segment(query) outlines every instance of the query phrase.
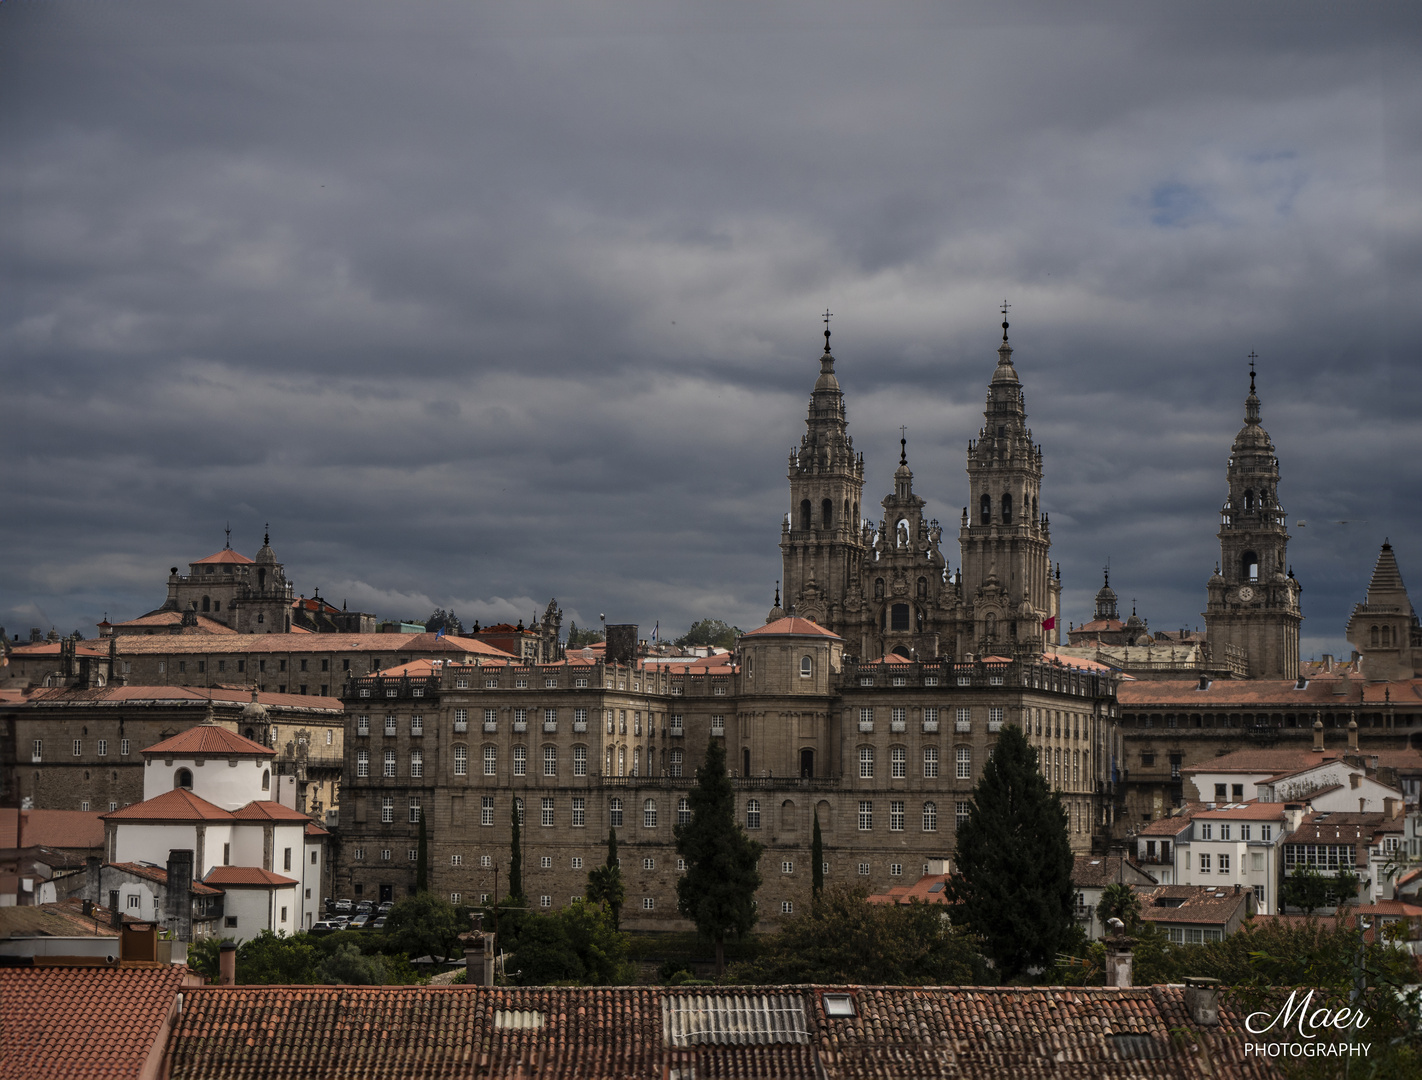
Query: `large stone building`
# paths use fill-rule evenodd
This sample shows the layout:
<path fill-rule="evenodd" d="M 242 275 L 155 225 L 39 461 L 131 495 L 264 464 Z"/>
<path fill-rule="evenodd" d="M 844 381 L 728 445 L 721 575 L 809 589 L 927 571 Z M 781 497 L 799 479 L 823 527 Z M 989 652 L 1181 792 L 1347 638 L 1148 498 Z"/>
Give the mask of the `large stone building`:
<path fill-rule="evenodd" d="M 1380 552 L 1363 602 L 1356 605 L 1347 624 L 1347 637 L 1361 658 L 1363 672 L 1369 680 L 1412 679 L 1422 675 L 1422 624 L 1412 606 L 1391 545 L 1385 541 Z"/>
<path fill-rule="evenodd" d="M 543 664 L 487 657 L 350 679 L 342 693 L 350 718 L 335 889 L 339 895 L 384 900 L 413 889 L 419 817 L 428 823 L 433 888 L 456 900 L 475 903 L 506 892 L 513 813 L 522 813 L 524 890 L 536 907 L 560 907 L 585 891 L 588 870 L 603 860 L 608 829 L 617 829 L 627 896 L 624 925 L 648 928 L 676 923 L 674 825 L 687 814 L 689 785 L 711 738 L 725 742 L 742 825 L 765 846 L 759 909 L 770 921 L 809 900 L 811 834 L 816 816 L 823 832 L 826 880 L 884 890 L 917 878 L 931 860 L 953 856 L 955 830 L 1000 730 L 1013 723 L 1027 731 L 1051 786 L 1062 794 L 1073 848 L 1084 852 L 1110 831 L 1115 760 L 1115 676 L 1100 664 L 1063 665 L 1042 654 L 1056 624 L 1060 585 L 1048 562 L 1048 522 L 1039 507 L 1042 454 L 1026 429 L 1023 397 L 1005 334 L 989 389 L 984 425 L 969 449 L 970 514 L 960 524 L 962 573 L 948 576 L 938 523 L 924 518 L 924 500 L 914 493 L 905 447 L 877 528 L 858 521 L 864 463 L 852 448 L 827 337 L 801 446 L 790 462 L 792 513 L 781 532 L 788 613 L 776 603 L 763 626 L 742 636 L 734 654 L 678 663 L 650 662 L 616 646 Z"/>

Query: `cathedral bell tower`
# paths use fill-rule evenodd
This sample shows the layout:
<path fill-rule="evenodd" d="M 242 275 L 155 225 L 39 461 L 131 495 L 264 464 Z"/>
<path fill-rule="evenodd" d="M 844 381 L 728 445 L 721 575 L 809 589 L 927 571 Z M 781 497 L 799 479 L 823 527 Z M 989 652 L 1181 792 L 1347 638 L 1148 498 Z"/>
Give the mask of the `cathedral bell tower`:
<path fill-rule="evenodd" d="M 1251 355 L 1250 390 L 1246 400 L 1245 423 L 1234 440 L 1227 468 L 1228 495 L 1221 511 L 1219 567 L 1209 581 L 1206 620 L 1208 642 L 1214 660 L 1223 660 L 1231 650 L 1243 650 L 1249 678 L 1296 679 L 1299 671 L 1300 587 L 1286 561 L 1287 534 L 1285 512 L 1276 499 L 1279 471 L 1274 445 L 1260 423 L 1260 402 L 1255 390 L 1255 372 Z"/>
<path fill-rule="evenodd" d="M 844 615 L 844 599 L 858 577 L 865 549 L 859 527 L 864 465 L 862 456 L 855 454 L 848 432 L 844 399 L 834 371 L 835 359 L 830 350 L 829 312 L 825 312 L 825 346 L 820 361 L 820 372 L 811 394 L 805 431 L 799 447 L 789 456 L 790 512 L 783 522 L 781 542 L 785 599 L 794 616 L 811 619 L 840 634 Z"/>
<path fill-rule="evenodd" d="M 960 530 L 961 564 L 961 596 L 971 616 L 960 624 L 957 654 L 1031 655 L 1059 639 L 1055 629 L 1060 603 L 1060 582 L 1051 574 L 1049 521 L 1038 507 L 1044 457 L 1026 425 L 1025 400 L 1013 363 L 1004 303 L 1003 341 L 998 349 L 998 362 L 988 389 L 984 424 L 976 441 L 969 442 L 967 470 L 970 483 L 970 502 L 963 514 Z"/>

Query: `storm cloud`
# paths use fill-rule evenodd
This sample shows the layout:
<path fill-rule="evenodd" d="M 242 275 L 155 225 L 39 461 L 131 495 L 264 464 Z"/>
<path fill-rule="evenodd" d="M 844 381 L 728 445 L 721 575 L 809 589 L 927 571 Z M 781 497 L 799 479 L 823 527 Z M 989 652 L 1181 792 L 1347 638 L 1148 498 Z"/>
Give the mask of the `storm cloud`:
<path fill-rule="evenodd" d="M 853 439 L 866 458 L 865 512 L 889 491 L 903 424 L 916 486 L 952 538 L 966 494 L 965 445 L 976 435 L 1007 299 L 1014 355 L 1039 443 L 1067 620 L 1084 621 L 1108 557 L 1115 589 L 1159 630 L 1201 625 L 1230 441 L 1242 422 L 1250 352 L 1257 352 L 1264 422 L 1278 448 L 1294 570 L 1304 587 L 1304 655 L 1346 651 L 1342 627 L 1386 535 L 1417 582 L 1422 330 L 1422 19 L 1406 4 L 891 4 L 61 3 L 21 0 L 0 10 L 0 625 L 73 630 L 157 607 L 167 569 L 232 544 L 253 556 L 265 526 L 297 589 L 393 618 L 423 617 L 437 604 L 472 619 L 529 617 L 553 595 L 580 625 L 607 618 L 678 630 L 705 615 L 750 627 L 762 621 L 778 576 L 787 451 L 799 440 L 828 308 Z"/>

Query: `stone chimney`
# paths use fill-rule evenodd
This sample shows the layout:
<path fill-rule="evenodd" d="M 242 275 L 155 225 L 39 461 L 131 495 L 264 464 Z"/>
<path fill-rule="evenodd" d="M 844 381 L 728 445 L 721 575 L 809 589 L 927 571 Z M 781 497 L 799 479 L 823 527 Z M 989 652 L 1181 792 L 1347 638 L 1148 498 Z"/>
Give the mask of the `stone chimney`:
<path fill-rule="evenodd" d="M 112 928 L 117 929 L 121 928 L 123 924 L 122 913 L 120 907 L 120 892 L 116 889 L 110 889 L 109 894 L 110 924 Z"/>
<path fill-rule="evenodd" d="M 1324 749 L 1324 730 L 1321 718 L 1315 720 L 1313 727 L 1313 751 L 1321 753 Z"/>
<path fill-rule="evenodd" d="M 231 941 L 223 941 L 219 948 L 219 985 L 228 986 L 236 985 L 235 972 L 237 944 Z"/>
<path fill-rule="evenodd" d="M 1219 1009 L 1218 996 L 1220 984 L 1218 979 L 1199 977 L 1186 977 L 1185 1006 L 1192 1021 L 1199 1026 L 1219 1026 Z"/>
<path fill-rule="evenodd" d="M 1105 940 L 1106 956 L 1105 985 L 1121 988 L 1128 988 L 1132 986 L 1132 972 L 1133 960 L 1131 939 L 1122 932 L 1111 933 Z"/>
<path fill-rule="evenodd" d="M 194 851 L 187 849 L 174 849 L 169 852 L 167 867 L 167 888 L 165 910 L 167 926 L 176 941 L 193 942 L 191 893 L 194 871 Z"/>
<path fill-rule="evenodd" d="M 87 856 L 85 862 L 85 884 L 84 895 L 95 903 L 100 902 L 102 893 L 101 874 L 101 859 L 97 856 Z"/>

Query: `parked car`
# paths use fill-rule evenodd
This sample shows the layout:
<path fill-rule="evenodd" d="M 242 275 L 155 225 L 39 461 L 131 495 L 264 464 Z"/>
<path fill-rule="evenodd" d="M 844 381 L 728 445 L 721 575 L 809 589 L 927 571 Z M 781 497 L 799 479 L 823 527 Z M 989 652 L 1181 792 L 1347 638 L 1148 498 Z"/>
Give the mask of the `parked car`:
<path fill-rule="evenodd" d="M 367 914 L 373 911 L 375 907 L 374 902 L 367 900 L 363 900 L 356 904 L 355 911 L 359 914 Z"/>
<path fill-rule="evenodd" d="M 391 901 L 387 901 L 380 904 L 377 910 L 382 914 L 388 914 L 395 904 Z"/>
<path fill-rule="evenodd" d="M 347 929 L 367 929 L 370 923 L 374 921 L 375 916 L 370 913 L 362 913 L 353 917 L 348 925 Z"/>
<path fill-rule="evenodd" d="M 352 901 L 347 898 L 336 899 L 334 910 L 339 913 L 349 914 L 352 910 Z"/>
<path fill-rule="evenodd" d="M 340 930 L 344 925 L 336 921 L 330 921 L 324 920 L 315 923 L 311 928 L 311 932 L 332 932 Z"/>
<path fill-rule="evenodd" d="M 383 914 L 375 919 L 373 923 L 370 925 L 370 929 L 378 931 L 384 929 L 387 921 Z"/>

